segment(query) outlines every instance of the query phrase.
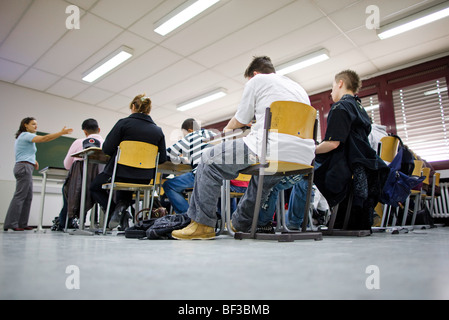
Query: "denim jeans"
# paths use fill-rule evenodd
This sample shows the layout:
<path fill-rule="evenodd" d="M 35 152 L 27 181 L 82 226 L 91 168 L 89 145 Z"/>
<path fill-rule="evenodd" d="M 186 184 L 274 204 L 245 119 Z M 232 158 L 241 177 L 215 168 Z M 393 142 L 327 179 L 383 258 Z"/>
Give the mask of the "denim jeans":
<path fill-rule="evenodd" d="M 261 209 L 259 212 L 258 226 L 264 226 L 273 220 L 273 216 L 275 211 L 280 191 L 290 189 L 300 181 L 304 179 L 302 175 L 295 175 L 293 176 L 288 176 L 283 178 L 271 191 L 269 195 L 267 200 L 263 203 Z"/>
<path fill-rule="evenodd" d="M 263 226 L 272 220 L 278 198 L 279 192 L 293 187 L 289 201 L 289 208 L 286 215 L 286 223 L 288 228 L 295 229 L 300 229 L 301 225 L 303 221 L 308 187 L 308 182 L 303 175 L 296 175 L 294 176 L 288 176 L 283 178 L 271 191 L 268 198 L 262 206 L 259 214 L 258 225 Z M 314 197 L 314 193 L 312 189 L 312 193 L 310 203 L 313 203 Z M 315 170 L 321 165 L 315 161 Z"/>
<path fill-rule="evenodd" d="M 185 198 L 183 194 L 184 189 L 193 188 L 194 186 L 195 175 L 191 172 L 179 176 L 177 176 L 164 182 L 163 187 L 164 191 L 172 206 L 174 211 L 179 214 L 186 213 L 189 207 L 189 203 Z"/>
<path fill-rule="evenodd" d="M 224 179 L 229 180 L 233 180 L 238 176 L 240 171 L 248 167 L 253 163 L 256 163 L 256 155 L 250 151 L 241 138 L 206 149 L 203 153 L 201 162 L 197 169 L 191 201 L 188 212 L 188 216 L 193 220 L 201 224 L 207 225 L 212 227 L 216 227 L 217 217 L 216 212 L 218 200 L 221 193 L 221 187 Z M 259 180 L 257 176 L 253 176 L 245 193 L 239 202 L 236 210 L 233 214 L 232 223 L 235 228 L 240 231 L 246 231 L 251 228 L 258 183 Z M 281 180 L 281 177 L 273 176 L 266 176 L 263 185 L 262 199 L 266 199 L 268 195 L 269 190 Z"/>

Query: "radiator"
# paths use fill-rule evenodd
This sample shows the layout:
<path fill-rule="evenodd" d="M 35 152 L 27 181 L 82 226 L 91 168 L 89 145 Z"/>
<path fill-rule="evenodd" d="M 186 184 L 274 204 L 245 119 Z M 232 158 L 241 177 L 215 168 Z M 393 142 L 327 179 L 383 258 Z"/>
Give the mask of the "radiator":
<path fill-rule="evenodd" d="M 445 182 L 447 183 L 440 183 L 441 191 L 441 196 L 435 198 L 434 207 L 432 216 L 435 218 L 449 218 L 449 183 Z"/>

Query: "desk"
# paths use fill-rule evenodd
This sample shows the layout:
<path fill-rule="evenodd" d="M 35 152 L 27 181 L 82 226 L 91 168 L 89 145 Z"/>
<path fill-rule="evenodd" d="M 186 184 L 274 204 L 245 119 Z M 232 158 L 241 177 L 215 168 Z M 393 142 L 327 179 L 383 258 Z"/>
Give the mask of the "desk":
<path fill-rule="evenodd" d="M 84 215 L 85 208 L 85 204 L 87 185 L 88 162 L 95 163 L 104 164 L 108 162 L 111 156 L 106 155 L 101 148 L 95 147 L 91 147 L 78 152 L 71 155 L 72 157 L 81 158 L 83 159 L 83 167 L 82 188 L 81 192 L 80 213 L 80 221 L 79 230 L 75 230 L 72 234 L 85 235 L 92 235 L 92 233 L 84 230 L 84 225 L 85 213 Z M 67 229 L 67 221 L 66 223 L 66 231 Z"/>
<path fill-rule="evenodd" d="M 192 167 L 190 165 L 186 164 L 176 164 L 169 161 L 167 161 L 163 163 L 158 165 L 158 172 L 162 174 L 169 174 L 179 175 L 187 173 L 192 171 Z"/>
<path fill-rule="evenodd" d="M 225 141 L 233 140 L 242 138 L 247 136 L 251 131 L 250 129 L 243 130 L 241 129 L 235 129 L 235 130 L 224 133 L 220 135 L 217 135 L 213 137 L 208 141 L 205 142 L 211 145 L 216 145 L 221 143 Z"/>
<path fill-rule="evenodd" d="M 66 169 L 62 168 L 51 167 L 47 167 L 43 169 L 38 172 L 43 175 L 42 184 L 41 197 L 40 218 L 39 216 L 38 229 L 35 231 L 41 231 L 43 230 L 42 226 L 45 200 L 46 190 L 47 179 L 55 180 L 59 182 L 64 182 L 67 177 L 68 172 Z"/>

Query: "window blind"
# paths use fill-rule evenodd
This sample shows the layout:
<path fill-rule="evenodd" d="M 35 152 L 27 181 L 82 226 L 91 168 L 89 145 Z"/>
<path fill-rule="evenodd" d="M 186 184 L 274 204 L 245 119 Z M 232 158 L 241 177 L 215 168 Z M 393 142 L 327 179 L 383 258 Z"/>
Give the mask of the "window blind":
<path fill-rule="evenodd" d="M 361 103 L 363 107 L 364 107 L 371 119 L 373 124 L 376 124 L 381 125 L 380 112 L 378 95 L 371 95 L 373 96 L 369 96 L 361 98 Z"/>
<path fill-rule="evenodd" d="M 429 162 L 438 161 L 449 160 L 449 142 L 447 130 L 449 126 L 449 101 L 447 84 L 445 78 L 426 82 L 393 91 L 393 95 L 394 109 L 398 134 L 406 145 L 422 158 Z"/>

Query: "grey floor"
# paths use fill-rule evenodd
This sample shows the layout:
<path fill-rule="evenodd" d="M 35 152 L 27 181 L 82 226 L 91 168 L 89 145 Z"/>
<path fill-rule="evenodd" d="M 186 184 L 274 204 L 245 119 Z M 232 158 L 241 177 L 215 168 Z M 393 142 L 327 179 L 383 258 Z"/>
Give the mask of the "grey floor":
<path fill-rule="evenodd" d="M 99 236 L 76 236 L 48 230 L 44 233 L 29 231 L 24 232 L 0 231 L 0 299 L 142 299 L 205 300 L 340 299 L 449 299 L 449 228 L 440 227 L 435 229 L 417 230 L 404 234 L 377 233 L 365 238 L 325 237 L 323 241 L 304 240 L 288 243 L 283 243 L 255 240 L 239 240 L 223 235 L 214 240 L 204 241 L 147 241 L 128 239 L 117 235 Z M 68 290 L 75 278 L 79 281 L 79 289 Z M 367 284 L 378 283 L 380 288 L 368 289 Z M 370 273 L 369 265 L 378 267 L 377 273 Z M 68 266 L 75 266 L 79 273 L 73 272 Z"/>

